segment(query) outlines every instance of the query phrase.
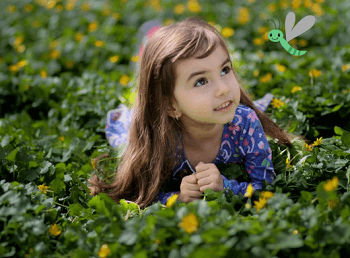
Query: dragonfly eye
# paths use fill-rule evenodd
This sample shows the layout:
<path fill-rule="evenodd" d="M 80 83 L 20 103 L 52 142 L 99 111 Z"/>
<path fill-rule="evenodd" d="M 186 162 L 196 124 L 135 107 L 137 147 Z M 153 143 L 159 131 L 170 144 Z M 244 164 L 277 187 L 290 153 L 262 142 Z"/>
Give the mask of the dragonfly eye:
<path fill-rule="evenodd" d="M 280 37 L 280 33 L 278 33 L 278 37 Z"/>
<path fill-rule="evenodd" d="M 270 37 L 272 37 L 272 33 L 270 33 Z"/>

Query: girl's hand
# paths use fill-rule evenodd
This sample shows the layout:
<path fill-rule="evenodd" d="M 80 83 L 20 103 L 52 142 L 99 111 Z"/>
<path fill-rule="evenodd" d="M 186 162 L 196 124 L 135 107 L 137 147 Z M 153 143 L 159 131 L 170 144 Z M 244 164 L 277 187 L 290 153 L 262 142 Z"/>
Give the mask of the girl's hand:
<path fill-rule="evenodd" d="M 196 171 L 197 183 L 199 186 L 202 193 L 207 189 L 210 188 L 217 192 L 218 191 L 222 191 L 223 189 L 223 180 L 220 172 L 214 163 L 207 163 L 199 162 L 197 166 L 195 167 Z"/>

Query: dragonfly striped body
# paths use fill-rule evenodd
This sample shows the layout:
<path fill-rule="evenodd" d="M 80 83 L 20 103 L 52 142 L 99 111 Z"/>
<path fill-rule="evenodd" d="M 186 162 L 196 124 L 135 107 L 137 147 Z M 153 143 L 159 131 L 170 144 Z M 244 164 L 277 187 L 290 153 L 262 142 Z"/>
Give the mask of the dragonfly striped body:
<path fill-rule="evenodd" d="M 298 56 L 304 55 L 307 51 L 302 51 L 295 49 L 283 38 L 281 38 L 280 41 L 281 44 L 284 49 L 288 52 L 293 55 Z"/>

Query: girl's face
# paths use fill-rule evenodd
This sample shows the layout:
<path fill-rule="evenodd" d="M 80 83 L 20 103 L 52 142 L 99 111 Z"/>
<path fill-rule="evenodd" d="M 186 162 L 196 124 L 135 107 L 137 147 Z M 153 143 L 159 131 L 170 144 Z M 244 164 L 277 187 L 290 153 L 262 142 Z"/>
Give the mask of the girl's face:
<path fill-rule="evenodd" d="M 174 95 L 175 99 L 173 105 L 182 122 L 190 127 L 209 126 L 216 124 L 225 124 L 231 121 L 234 117 L 238 105 L 240 101 L 240 88 L 232 69 L 230 60 L 223 48 L 220 44 L 210 55 L 203 59 L 190 58 L 183 60 L 178 60 L 175 64 L 176 78 Z M 230 106 L 220 111 L 215 110 L 220 106 L 227 103 L 227 100 L 231 102 Z"/>

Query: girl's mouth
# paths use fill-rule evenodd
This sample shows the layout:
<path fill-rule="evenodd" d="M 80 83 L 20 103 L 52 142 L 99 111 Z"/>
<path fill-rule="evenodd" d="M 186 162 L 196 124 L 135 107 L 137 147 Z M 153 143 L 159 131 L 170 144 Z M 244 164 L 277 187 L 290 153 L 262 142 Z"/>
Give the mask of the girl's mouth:
<path fill-rule="evenodd" d="M 230 101 L 228 105 L 226 107 L 218 109 L 214 109 L 214 111 L 225 111 L 229 109 L 232 105 L 232 101 Z"/>

